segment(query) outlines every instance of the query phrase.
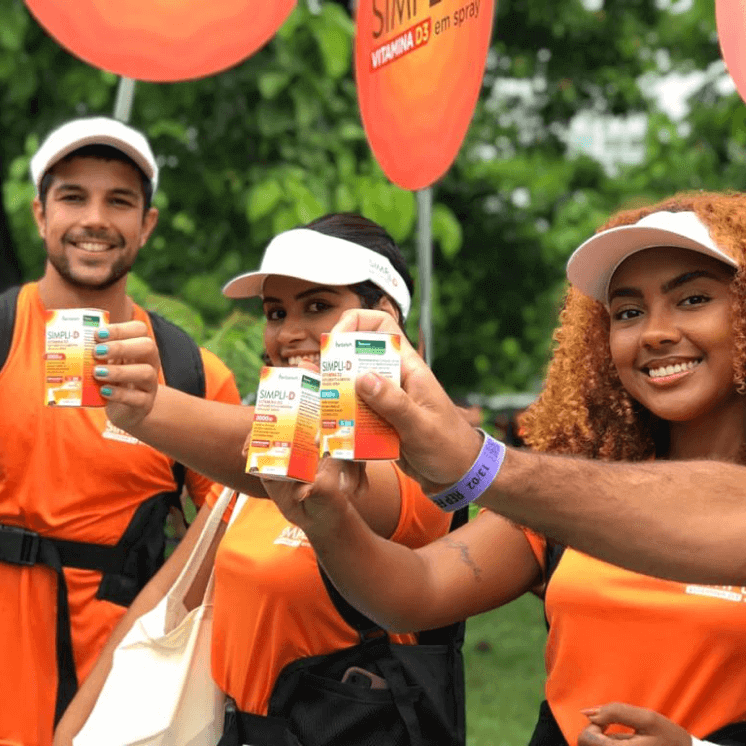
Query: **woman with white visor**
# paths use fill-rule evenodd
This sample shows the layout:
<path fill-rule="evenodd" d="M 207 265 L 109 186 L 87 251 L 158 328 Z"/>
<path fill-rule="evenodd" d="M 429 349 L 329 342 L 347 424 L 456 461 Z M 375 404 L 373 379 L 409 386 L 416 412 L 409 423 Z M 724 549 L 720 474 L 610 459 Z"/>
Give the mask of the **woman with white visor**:
<path fill-rule="evenodd" d="M 386 410 L 401 436 L 407 466 L 446 511 L 477 498 L 483 507 L 504 511 L 506 495 L 540 492 L 573 524 L 573 542 L 592 532 L 583 517 L 606 529 L 593 551 L 634 565 L 686 546 L 686 536 L 696 531 L 685 508 L 676 513 L 676 494 L 654 505 L 668 506 L 669 526 L 651 546 L 642 541 L 650 516 L 626 503 L 627 494 L 638 496 L 644 465 L 671 464 L 666 473 L 681 474 L 680 500 L 707 505 L 709 488 L 686 477 L 692 465 L 710 462 L 714 473 L 746 460 L 746 194 L 679 194 L 657 204 L 618 212 L 577 250 L 568 264 L 569 289 L 555 337 L 556 345 L 541 395 L 521 419 L 521 435 L 536 453 L 516 451 L 468 427 L 418 358 L 403 346 L 403 391 L 371 380 Z M 315 486 L 266 485 L 286 516 L 304 530 L 331 579 L 354 606 L 389 630 L 440 625 L 494 608 L 543 584 L 548 625 L 546 698 L 531 746 L 611 746 L 618 738 L 630 746 L 690 746 L 693 736 L 731 745 L 746 743 L 746 588 L 674 582 L 626 570 L 557 544 L 488 510 L 446 538 L 416 550 L 395 545 L 370 532 L 350 504 L 363 467 L 329 460 L 320 467 Z M 341 327 L 387 330 L 387 320 L 369 312 L 351 312 Z M 731 498 L 743 508 L 743 483 Z M 691 552 L 690 567 L 708 560 Z M 584 467 L 589 459 L 613 463 Z M 617 553 L 604 552 L 606 545 L 616 545 Z"/>
<path fill-rule="evenodd" d="M 214 545 L 216 574 L 212 656 L 213 678 L 235 702 L 237 709 L 250 715 L 265 715 L 277 676 L 288 663 L 303 657 L 327 654 L 359 643 L 359 635 L 337 612 L 324 588 L 313 550 L 301 531 L 285 519 L 271 500 L 247 498 L 227 530 L 221 529 Z M 230 298 L 261 297 L 266 321 L 264 335 L 267 356 L 272 366 L 318 365 L 321 333 L 329 332 L 345 310 L 356 308 L 380 309 L 402 326 L 410 307 L 413 282 L 396 243 L 380 226 L 358 215 L 334 214 L 276 236 L 267 247 L 259 269 L 233 278 L 223 290 Z M 244 441 L 251 429 L 254 408 L 218 405 L 157 384 L 158 355 L 151 340 L 134 324 L 111 325 L 99 339 L 109 348 L 100 358 L 102 393 L 108 400 L 108 418 L 140 439 L 245 494 L 267 498 L 259 479 L 245 473 Z M 368 470 L 369 491 L 355 505 L 374 533 L 414 548 L 428 543 L 448 532 L 452 520 L 427 499 L 418 485 L 391 462 L 376 462 Z M 112 635 L 91 676 L 84 683 L 57 730 L 57 743 L 66 743 L 80 728 L 96 699 L 111 664 L 112 650 L 137 618 L 161 599 L 180 571 L 217 497 L 216 491 L 201 510 L 187 534 L 152 582 L 142 591 Z M 391 638 L 398 642 L 416 644 L 416 635 L 406 632 Z M 263 743 L 243 733 L 241 743 Z"/>

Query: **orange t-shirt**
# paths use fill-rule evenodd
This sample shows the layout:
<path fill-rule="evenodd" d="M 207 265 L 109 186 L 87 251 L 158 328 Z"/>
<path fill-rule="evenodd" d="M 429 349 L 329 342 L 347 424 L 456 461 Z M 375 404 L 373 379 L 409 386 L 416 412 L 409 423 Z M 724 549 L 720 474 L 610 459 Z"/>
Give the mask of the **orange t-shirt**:
<path fill-rule="evenodd" d="M 616 567 L 567 548 L 549 582 L 546 597 L 546 613 L 550 624 L 546 652 L 547 679 L 546 697 L 560 727 L 571 746 L 588 722 L 579 710 L 617 700 L 660 712 L 699 739 L 728 723 L 746 720 L 746 677 L 743 670 L 746 659 L 746 588 L 679 583 L 653 578 Z M 544 567 L 544 540 L 530 532 L 525 532 L 538 560 Z"/>
<path fill-rule="evenodd" d="M 111 425 L 103 408 L 54 408 L 43 406 L 45 314 L 35 283 L 23 286 L 18 301 L 12 348 L 0 375 L 0 409 L 3 413 L 2 446 L 0 450 L 0 523 L 22 526 L 46 536 L 113 546 L 119 540 L 138 506 L 149 497 L 175 488 L 171 467 L 174 461 Z M 55 697 L 57 689 L 55 637 L 56 621 L 56 573 L 43 565 L 23 566 L 0 564 L 0 746 L 44 746 L 51 745 Z M 79 683 L 86 677 L 106 640 L 126 608 L 95 597 L 102 575 L 97 572 L 66 568 L 73 645 Z M 232 374 L 215 356 L 203 349 L 207 398 L 238 403 L 240 399 Z M 195 502 L 201 504 L 213 483 L 197 473 L 186 471 L 186 485 Z M 150 324 L 145 310 L 135 306 L 134 318 Z"/>
<path fill-rule="evenodd" d="M 226 532 L 216 556 L 212 659 L 213 677 L 222 690 L 234 698 L 240 710 L 257 714 L 266 714 L 272 689 L 282 668 L 298 658 L 325 654 L 358 644 L 359 636 L 338 614 L 329 597 L 318 570 L 315 554 L 304 533 L 285 519 L 271 500 L 250 497 Z M 392 540 L 411 547 L 420 547 L 447 533 L 452 516 L 438 509 L 422 492 L 417 484 L 397 469 L 401 495 L 401 513 Z M 414 643 L 414 635 L 391 635 L 397 642 Z M 214 494 L 207 501 L 214 504 Z"/>

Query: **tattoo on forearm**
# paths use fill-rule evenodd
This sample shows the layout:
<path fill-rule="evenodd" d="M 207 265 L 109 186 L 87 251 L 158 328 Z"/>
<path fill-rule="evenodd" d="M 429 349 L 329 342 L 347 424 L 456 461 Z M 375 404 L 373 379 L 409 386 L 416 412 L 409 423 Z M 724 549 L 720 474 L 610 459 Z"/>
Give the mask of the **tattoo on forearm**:
<path fill-rule="evenodd" d="M 458 551 L 461 560 L 465 565 L 471 569 L 475 580 L 480 582 L 482 570 L 474 561 L 471 557 L 467 546 L 464 542 L 446 538 L 445 542 L 447 546 Z"/>

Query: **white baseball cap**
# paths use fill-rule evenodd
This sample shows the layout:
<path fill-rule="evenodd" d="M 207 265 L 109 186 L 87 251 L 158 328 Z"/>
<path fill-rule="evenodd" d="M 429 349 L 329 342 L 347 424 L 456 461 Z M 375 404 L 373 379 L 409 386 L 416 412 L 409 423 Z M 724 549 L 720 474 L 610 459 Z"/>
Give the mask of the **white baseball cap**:
<path fill-rule="evenodd" d="M 409 311 L 411 303 L 411 296 L 403 278 L 386 257 L 355 242 L 327 235 L 311 229 L 299 228 L 280 233 L 272 239 L 265 250 L 259 270 L 242 274 L 230 280 L 223 288 L 223 294 L 231 298 L 262 296 L 265 278 L 270 275 L 288 276 L 325 285 L 338 286 L 349 285 L 370 280 L 397 302 L 405 319 Z"/>
<path fill-rule="evenodd" d="M 106 117 L 92 117 L 69 121 L 50 133 L 32 158 L 30 164 L 31 177 L 38 193 L 44 174 L 57 163 L 73 151 L 88 145 L 108 145 L 121 151 L 135 162 L 142 170 L 150 181 L 154 192 L 157 188 L 158 168 L 148 141 L 142 133 L 117 120 Z"/>
<path fill-rule="evenodd" d="M 569 282 L 582 292 L 606 305 L 608 301 L 608 288 L 614 273 L 624 260 L 633 254 L 648 248 L 663 247 L 673 247 L 689 249 L 710 256 L 735 267 L 738 263 L 714 243 L 705 224 L 692 211 L 680 212 L 658 211 L 641 218 L 637 223 L 612 228 L 596 234 L 577 248 L 568 261 L 566 271 Z"/>

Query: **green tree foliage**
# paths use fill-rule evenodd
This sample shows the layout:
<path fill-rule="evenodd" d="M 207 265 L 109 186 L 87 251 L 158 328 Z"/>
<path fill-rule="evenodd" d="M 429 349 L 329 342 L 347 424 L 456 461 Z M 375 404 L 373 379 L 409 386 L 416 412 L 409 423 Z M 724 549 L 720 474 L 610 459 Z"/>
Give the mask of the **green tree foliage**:
<path fill-rule="evenodd" d="M 738 188 L 746 156 L 743 106 L 735 93 L 723 91 L 712 73 L 693 94 L 689 117 L 673 122 L 644 85 L 655 75 L 711 70 L 719 60 L 712 3 L 657 0 L 510 0 L 498 4 L 495 31 L 480 101 L 464 145 L 452 169 L 434 189 L 433 229 L 435 269 L 433 304 L 435 371 L 451 391 L 497 392 L 527 389 L 540 378 L 562 292 L 563 264 L 571 252 L 612 210 L 637 198 L 655 198 L 683 188 Z M 161 187 L 154 201 L 162 215 L 155 235 L 140 254 L 131 286 L 138 300 L 160 309 L 214 349 L 237 371 L 244 395 L 253 391 L 262 348 L 257 304 L 230 302 L 219 293 L 223 283 L 235 273 L 255 267 L 270 236 L 331 211 L 357 211 L 386 226 L 414 266 L 416 227 L 415 196 L 390 184 L 372 158 L 358 115 L 352 67 L 353 22 L 342 5 L 321 0 L 313 9 L 302 1 L 272 41 L 249 60 L 224 73 L 203 80 L 174 84 L 138 83 L 131 122 L 149 135 L 162 167 Z M 19 0 L 1 0 L 0 15 L 0 163 L 5 164 L 3 198 L 25 278 L 41 274 L 44 256 L 27 207 L 34 194 L 27 176 L 29 158 L 46 132 L 71 116 L 113 112 L 118 78 L 82 63 L 48 38 Z M 580 114 L 610 117 L 649 116 L 642 161 L 612 173 L 568 144 L 569 124 Z M 432 6 L 446 12 L 453 0 Z M 409 331 L 417 333 L 416 311 Z"/>

